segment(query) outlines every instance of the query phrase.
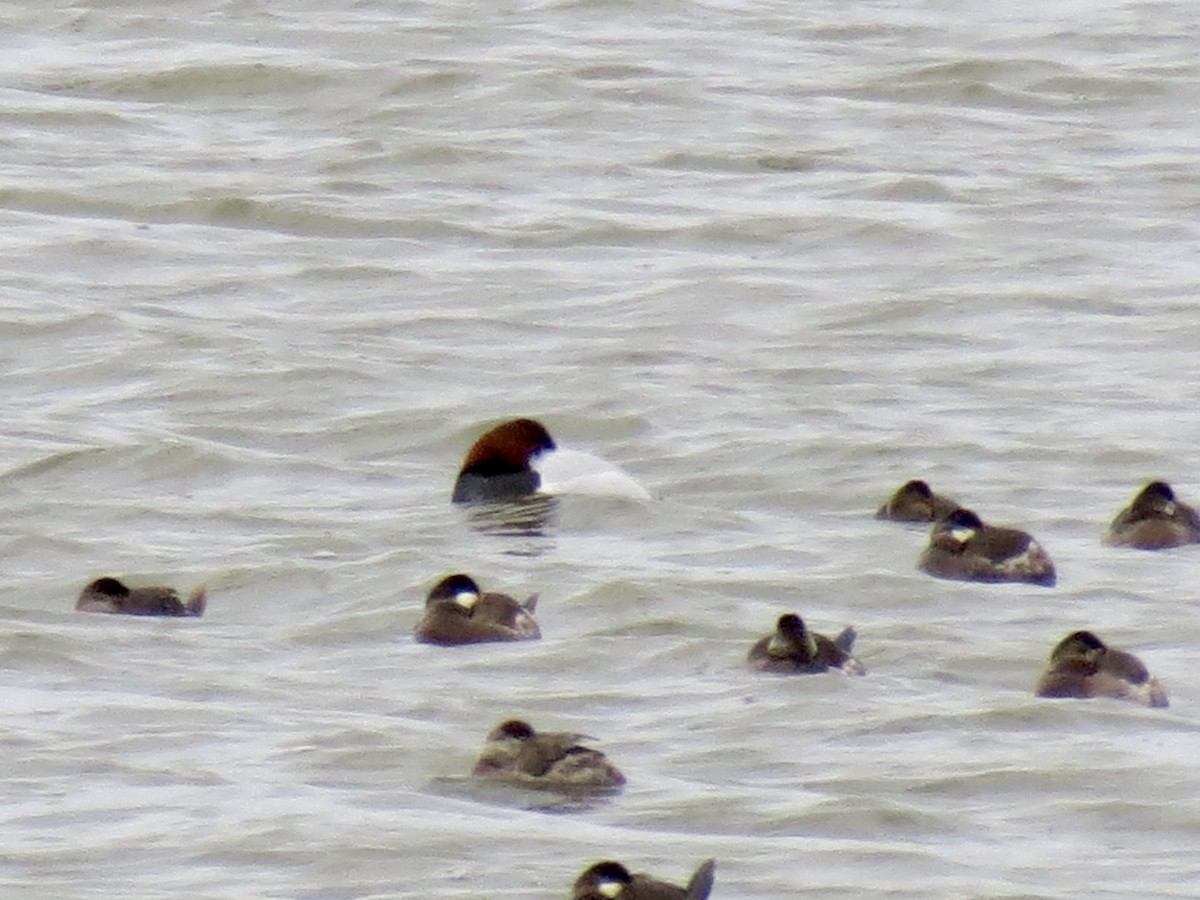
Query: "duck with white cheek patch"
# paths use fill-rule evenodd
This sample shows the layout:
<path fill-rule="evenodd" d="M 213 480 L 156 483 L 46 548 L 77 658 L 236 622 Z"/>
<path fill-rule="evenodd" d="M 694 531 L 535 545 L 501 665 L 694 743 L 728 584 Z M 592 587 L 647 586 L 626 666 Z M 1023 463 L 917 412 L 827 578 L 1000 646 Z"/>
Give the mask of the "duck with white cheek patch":
<path fill-rule="evenodd" d="M 1166 549 L 1200 542 L 1200 517 L 1192 507 L 1178 500 L 1171 486 L 1162 481 L 1153 481 L 1145 486 L 1128 506 L 1115 517 L 1104 538 L 1104 544 L 1146 550 Z"/>
<path fill-rule="evenodd" d="M 984 582 L 1024 582 L 1050 587 L 1056 583 L 1056 571 L 1047 553 L 1031 535 L 1017 529 L 987 525 L 971 510 L 960 508 L 932 528 L 929 544 L 918 561 L 918 568 L 933 576 L 948 579 Z"/>
<path fill-rule="evenodd" d="M 505 594 L 481 591 L 475 581 L 467 575 L 459 573 L 444 578 L 428 593 L 422 618 L 413 631 L 417 642 L 442 645 L 457 645 L 490 642 L 535 640 L 541 637 L 540 630 L 533 616 L 538 597 L 535 593 L 522 603 Z"/>
<path fill-rule="evenodd" d="M 580 875 L 574 885 L 572 900 L 708 900 L 714 881 L 715 860 L 709 859 L 700 864 L 685 887 L 680 887 L 641 873 L 631 873 L 620 863 L 609 860 L 594 864 Z"/>

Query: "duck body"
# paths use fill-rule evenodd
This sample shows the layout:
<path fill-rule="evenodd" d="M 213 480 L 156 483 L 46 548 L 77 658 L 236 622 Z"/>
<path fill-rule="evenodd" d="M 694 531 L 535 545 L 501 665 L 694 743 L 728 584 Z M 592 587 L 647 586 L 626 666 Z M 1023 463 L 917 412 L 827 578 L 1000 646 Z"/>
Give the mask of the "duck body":
<path fill-rule="evenodd" d="M 837 669 L 849 674 L 865 674 L 865 667 L 850 655 L 857 634 L 852 627 L 847 627 L 834 639 L 809 631 L 801 618 L 792 612 L 779 617 L 775 633 L 762 638 L 753 645 L 747 657 L 747 664 L 752 670 L 789 674 L 815 674 Z"/>
<path fill-rule="evenodd" d="M 77 611 L 146 616 L 183 617 L 198 617 L 203 615 L 206 605 L 206 589 L 202 586 L 198 587 L 184 601 L 174 588 L 163 586 L 154 586 L 130 588 L 118 579 L 106 576 L 95 580 L 87 585 L 79 595 L 75 607 Z"/>
<path fill-rule="evenodd" d="M 483 751 L 473 770 L 474 776 L 541 789 L 564 791 L 608 791 L 617 789 L 625 783 L 625 776 L 609 762 L 603 753 L 582 744 L 589 739 L 586 735 L 566 732 L 536 732 L 526 721 L 509 720 L 500 724 L 489 734 Z"/>
<path fill-rule="evenodd" d="M 574 883 L 573 900 L 708 900 L 714 881 L 715 860 L 709 858 L 697 867 L 686 887 L 680 887 L 641 873 L 631 873 L 620 863 L 609 860 L 596 863 L 583 872 Z"/>
<path fill-rule="evenodd" d="M 1011 528 L 985 525 L 973 511 L 960 508 L 933 526 L 928 546 L 918 561 L 918 568 L 935 577 L 957 580 L 988 582 L 1022 582 L 1051 587 L 1056 583 L 1056 572 L 1052 561 L 1041 545 L 1026 532 Z"/>
<path fill-rule="evenodd" d="M 1200 518 L 1194 508 L 1176 499 L 1174 492 L 1166 482 L 1154 481 L 1146 485 L 1126 508 L 1120 511 L 1109 526 L 1104 538 L 1104 544 L 1147 550 L 1165 549 L 1200 542 Z"/>
<path fill-rule="evenodd" d="M 456 480 L 452 495 L 453 502 L 471 504 L 511 503 L 528 497 L 566 494 L 617 497 L 635 500 L 649 500 L 651 495 L 627 473 L 603 459 L 582 451 L 559 448 L 544 426 L 532 419 L 522 418 L 501 423 L 478 438 L 468 451 Z"/>
<path fill-rule="evenodd" d="M 462 573 L 444 577 L 428 594 L 422 618 L 414 629 L 414 637 L 418 642 L 442 645 L 458 645 L 490 642 L 536 640 L 542 636 L 533 615 L 538 598 L 536 594 L 521 603 L 505 593 L 481 592 L 475 581 Z"/>
<path fill-rule="evenodd" d="M 901 486 L 875 513 L 875 519 L 905 522 L 932 522 L 941 520 L 947 517 L 959 507 L 958 503 L 950 498 L 934 493 L 924 480 L 914 479 Z"/>
<path fill-rule="evenodd" d="M 1168 700 L 1165 691 L 1137 656 L 1107 645 L 1090 631 L 1076 631 L 1064 638 L 1053 650 L 1047 667 L 1040 677 L 1035 692 L 1038 697 L 1087 699 L 1101 697 L 1129 700 L 1150 707 L 1168 707 Z"/>

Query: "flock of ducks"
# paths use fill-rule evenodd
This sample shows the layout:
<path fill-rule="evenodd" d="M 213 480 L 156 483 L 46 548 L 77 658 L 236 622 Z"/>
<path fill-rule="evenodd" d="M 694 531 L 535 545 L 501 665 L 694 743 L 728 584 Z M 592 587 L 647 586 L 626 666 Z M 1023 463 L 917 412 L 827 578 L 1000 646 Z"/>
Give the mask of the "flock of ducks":
<path fill-rule="evenodd" d="M 918 568 L 935 577 L 982 582 L 1023 582 L 1050 587 L 1056 583 L 1056 573 L 1050 557 L 1032 536 L 1018 529 L 986 525 L 975 513 L 948 497 L 934 493 L 926 482 L 914 479 L 901 486 L 878 510 L 875 518 L 903 522 L 933 523 L 929 543 L 918 560 Z M 1106 697 L 1129 700 L 1151 707 L 1167 707 L 1167 693 L 1136 656 L 1107 645 L 1091 631 L 1081 630 L 1068 634 L 1053 649 L 1035 688 L 1036 696 L 1052 698 L 1083 698 Z M 1178 500 L 1169 484 L 1158 480 L 1148 483 L 1113 520 L 1102 539 L 1105 545 L 1157 551 L 1200 542 L 1200 517 L 1192 507 Z"/>
<path fill-rule="evenodd" d="M 987 525 L 974 513 L 948 497 L 934 493 L 926 482 L 914 479 L 901 486 L 877 511 L 876 518 L 904 522 L 933 522 L 930 541 L 918 561 L 918 568 L 936 577 L 983 582 L 1023 582 L 1052 587 L 1056 582 L 1056 571 L 1047 553 L 1031 535 L 1017 529 Z M 1081 630 L 1067 635 L 1055 646 L 1035 688 L 1036 696 L 1054 698 L 1082 698 L 1105 697 L 1129 700 L 1153 707 L 1167 707 L 1166 692 L 1136 656 L 1107 645 L 1091 631 Z M 1200 542 L 1200 518 L 1192 507 L 1178 500 L 1169 484 L 1158 480 L 1148 483 L 1114 519 L 1102 539 L 1106 545 L 1147 550 L 1165 549 Z"/>
<path fill-rule="evenodd" d="M 929 539 L 916 567 L 934 577 L 981 582 L 1020 582 L 1053 587 L 1057 575 L 1049 555 L 1031 535 L 1018 529 L 986 524 L 975 512 L 934 491 L 922 480 L 907 481 L 876 511 L 877 520 L 931 524 Z M 582 733 L 538 732 L 524 720 L 510 719 L 493 728 L 472 773 L 477 777 L 522 787 L 565 792 L 612 792 L 624 786 L 625 776 Z M 452 501 L 463 504 L 512 503 L 546 490 L 542 465 L 559 449 L 546 429 L 533 419 L 522 418 L 503 422 L 478 438 L 467 453 L 453 487 Z M 521 602 L 503 593 L 483 592 L 470 576 L 460 573 L 444 577 L 430 590 L 413 638 L 420 642 L 444 646 L 539 639 L 542 635 L 534 616 L 537 594 Z M 1037 696 L 1055 698 L 1112 697 L 1155 707 L 1167 707 L 1166 692 L 1136 656 L 1108 645 L 1088 630 L 1069 633 L 1055 646 L 1034 690 Z M 866 674 L 863 665 L 851 655 L 857 633 L 849 626 L 832 639 L 809 629 L 799 615 L 791 611 L 780 616 L 773 632 L 753 643 L 745 663 L 753 671 L 789 674 L 814 674 L 834 670 L 853 675 Z M 1152 481 L 1114 518 L 1103 540 L 1109 546 L 1156 550 L 1200 542 L 1200 517 L 1162 481 Z M 713 886 L 715 861 L 702 862 L 684 888 L 630 871 L 610 859 L 587 868 L 574 883 L 573 900 L 706 900 Z M 85 586 L 75 606 L 79 611 L 152 616 L 202 616 L 207 600 L 202 586 L 183 599 L 172 587 L 130 587 L 107 575 Z"/>

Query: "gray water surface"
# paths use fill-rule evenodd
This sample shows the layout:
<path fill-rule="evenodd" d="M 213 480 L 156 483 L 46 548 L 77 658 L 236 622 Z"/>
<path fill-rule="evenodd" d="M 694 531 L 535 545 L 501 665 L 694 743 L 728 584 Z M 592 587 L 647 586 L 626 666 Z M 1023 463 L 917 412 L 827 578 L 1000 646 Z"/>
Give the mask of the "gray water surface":
<path fill-rule="evenodd" d="M 277 4 L 184 0 L 169 4 L 12 3 L 0 8 L 0 509 L 1 613 L 0 894 L 42 900 L 380 900 L 397 897 L 563 898 L 583 867 L 606 856 L 678 882 L 713 855 L 720 898 L 1117 898 L 1197 896 L 1199 631 L 1193 607 L 1200 548 L 1151 554 L 1102 548 L 1103 527 L 1149 477 L 1163 477 L 1197 503 L 1200 43 L 1192 3 L 730 3 Z M 540 534 L 492 528 L 447 501 L 459 460 L 485 426 L 517 414 L 540 417 L 561 444 L 617 462 L 649 489 L 655 501 L 566 497 Z M 1057 588 L 937 582 L 913 570 L 926 532 L 871 519 L 883 498 L 908 477 L 923 477 L 994 522 L 1031 530 L 1058 564 Z M 489 728 L 509 716 L 592 735 L 629 779 L 621 796 L 577 806 L 484 789 L 465 778 Z M 489 589 L 540 594 L 541 643 L 446 649 L 413 644 L 410 635 L 430 584 L 462 569 Z M 1031 688 L 1054 641 L 1080 626 L 1140 655 L 1169 691 L 1170 709 L 1034 699 Z M 748 646 L 789 609 L 826 634 L 853 622 L 867 677 L 764 678 L 742 669 Z M 74 613 L 78 589 L 101 573 L 209 589 L 204 619 L 159 621 Z"/>

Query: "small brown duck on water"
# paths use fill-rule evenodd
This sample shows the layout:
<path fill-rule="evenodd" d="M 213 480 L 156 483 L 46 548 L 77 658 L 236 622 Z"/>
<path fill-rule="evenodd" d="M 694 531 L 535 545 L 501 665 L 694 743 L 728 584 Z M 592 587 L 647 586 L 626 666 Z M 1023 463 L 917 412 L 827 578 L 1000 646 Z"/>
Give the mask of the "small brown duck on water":
<path fill-rule="evenodd" d="M 444 577 L 428 594 L 423 616 L 413 632 L 418 642 L 445 645 L 456 645 L 487 642 L 533 640 L 541 637 L 539 628 L 533 616 L 538 596 L 532 595 L 522 603 L 505 594 L 491 592 L 483 593 L 473 579 L 460 573 Z"/>
<path fill-rule="evenodd" d="M 1091 631 L 1082 630 L 1071 633 L 1054 647 L 1046 670 L 1042 674 L 1035 690 L 1036 696 L 1052 698 L 1083 698 L 1106 697 L 1129 700 L 1151 707 L 1168 707 L 1166 692 L 1135 655 L 1107 645 Z"/>
<path fill-rule="evenodd" d="M 848 674 L 860 675 L 866 672 L 865 667 L 849 654 L 857 635 L 853 627 L 847 627 L 833 639 L 808 630 L 802 619 L 793 612 L 779 617 L 775 633 L 758 640 L 749 651 L 747 663 L 752 670 L 791 674 L 813 674 L 838 669 Z"/>
<path fill-rule="evenodd" d="M 933 527 L 929 544 L 918 561 L 918 568 L 933 576 L 948 579 L 987 582 L 1025 582 L 1049 587 L 1056 583 L 1056 570 L 1046 551 L 1028 533 L 1016 529 L 986 525 L 973 511 L 961 507 Z"/>
<path fill-rule="evenodd" d="M 709 859 L 700 864 L 685 887 L 680 887 L 641 873 L 631 873 L 621 864 L 612 860 L 596 863 L 583 872 L 575 882 L 572 900 L 708 900 L 714 881 L 715 860 Z"/>
<path fill-rule="evenodd" d="M 184 602 L 174 588 L 162 586 L 155 586 L 130 588 L 115 577 L 102 577 L 88 584 L 79 596 L 75 607 L 78 611 L 148 616 L 198 617 L 204 614 L 206 603 L 206 591 L 204 586 L 197 587 Z"/>
<path fill-rule="evenodd" d="M 500 724 L 488 735 L 483 752 L 474 767 L 473 774 L 484 778 L 535 788 L 567 792 L 615 790 L 625 784 L 625 776 L 608 761 L 603 753 L 581 743 L 592 739 L 583 734 L 556 732 L 537 732 L 523 720 L 509 720 Z"/>
<path fill-rule="evenodd" d="M 1122 546 L 1148 550 L 1166 549 L 1200 542 L 1200 517 L 1192 507 L 1176 499 L 1175 493 L 1165 481 L 1152 481 L 1143 488 L 1128 506 L 1115 517 L 1104 538 L 1104 543 L 1110 546 Z"/>
<path fill-rule="evenodd" d="M 933 522 L 946 518 L 960 505 L 953 499 L 934 493 L 924 480 L 914 479 L 901 486 L 876 512 L 875 519 L 906 522 Z"/>

